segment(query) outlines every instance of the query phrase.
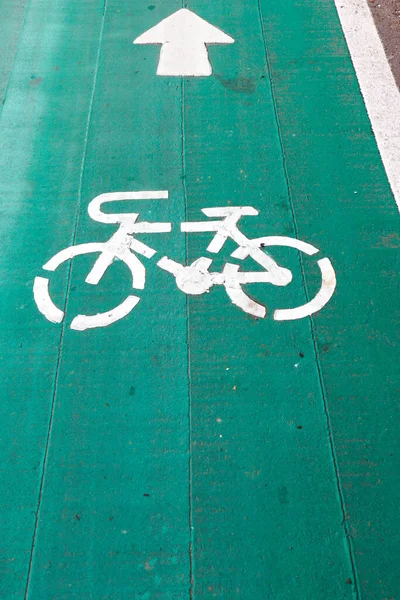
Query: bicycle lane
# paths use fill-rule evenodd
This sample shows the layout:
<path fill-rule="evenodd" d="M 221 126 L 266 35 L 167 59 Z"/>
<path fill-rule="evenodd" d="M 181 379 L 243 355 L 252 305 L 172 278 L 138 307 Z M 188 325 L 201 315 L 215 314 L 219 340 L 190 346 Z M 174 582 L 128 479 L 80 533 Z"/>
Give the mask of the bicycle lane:
<path fill-rule="evenodd" d="M 193 596 L 246 597 L 351 597 L 352 572 L 340 505 L 310 324 L 303 321 L 283 324 L 253 320 L 233 307 L 222 289 L 188 301 L 191 381 L 192 463 L 188 473 L 186 302 L 171 276 L 152 266 L 141 302 L 130 316 L 108 329 L 81 333 L 65 329 L 53 423 L 33 560 L 29 598 L 55 593 L 62 597 L 132 595 L 132 590 L 143 597 L 186 597 L 189 579 L 189 524 L 193 526 Z M 202 220 L 200 209 L 226 202 L 256 206 L 262 213 L 242 224 L 247 236 L 294 234 L 270 90 L 266 78 L 261 30 L 256 11 L 229 6 L 229 13 L 199 4 L 193 8 L 239 40 L 244 28 L 251 43 L 211 52 L 216 78 L 185 81 L 185 170 L 188 219 Z M 133 54 L 143 67 L 133 74 L 131 60 L 116 49 L 137 33 L 171 13 L 177 6 L 151 11 L 143 4 L 132 10 L 112 2 L 108 7 L 86 156 L 81 207 L 76 243 L 109 239 L 108 227 L 92 223 L 85 212 L 89 200 L 102 191 L 169 187 L 173 204 L 142 205 L 152 220 L 179 222 L 185 218 L 180 149 L 180 83 L 150 76 L 155 72 L 157 49 Z M 333 260 L 339 277 L 344 270 L 349 286 L 356 262 L 349 239 L 335 238 L 320 187 L 321 180 L 333 206 L 337 199 L 331 191 L 333 171 L 329 163 L 319 168 L 320 146 L 315 147 L 316 179 L 295 165 L 295 159 L 311 142 L 290 139 L 296 124 L 300 136 L 302 118 L 316 140 L 306 89 L 319 90 L 311 95 L 320 111 L 331 104 L 308 72 L 294 69 L 297 78 L 289 94 L 286 81 L 278 85 L 276 96 L 299 238 L 312 242 Z M 98 288 L 86 295 L 82 283 L 93 264 L 90 256 L 74 263 L 69 291 L 68 322 L 85 304 L 103 311 L 111 299 L 117 304 L 130 289 L 122 284 L 127 273 L 116 264 Z M 367 314 L 361 299 L 355 304 L 339 289 L 333 301 L 315 318 L 318 352 L 348 330 L 356 341 Z M 367 132 L 353 151 L 356 136 L 344 130 L 349 147 L 332 184 L 347 193 L 357 155 L 379 164 L 374 142 Z M 320 358 L 328 402 L 337 405 L 342 399 L 338 376 L 368 375 L 347 367 L 360 359 L 352 345 L 344 360 Z M 273 308 L 284 302 L 304 302 L 300 277 L 298 289 L 251 288 L 253 295 Z M 177 225 L 171 236 L 149 236 L 146 243 L 182 262 L 186 251 Z M 328 89 L 349 123 L 355 116 L 356 130 L 369 131 L 360 99 L 346 109 L 347 100 L 333 87 Z M 326 53 L 327 41 L 341 39 L 334 16 L 326 8 L 330 24 L 328 40 L 316 35 L 321 15 L 313 12 L 317 26 L 308 33 L 312 52 Z M 394 218 L 383 172 L 369 172 L 368 196 L 378 188 L 389 226 Z M 387 250 L 379 253 L 363 245 L 367 268 L 383 283 L 378 271 L 390 263 Z M 285 13 L 263 6 L 268 48 L 287 41 L 269 30 Z M 330 122 L 323 122 L 323 156 L 338 155 L 339 140 L 333 137 Z M 43 253 L 41 264 L 72 240 L 60 230 Z M 210 236 L 189 236 L 189 258 L 202 256 Z M 334 82 L 355 83 L 346 51 Z M 278 48 L 284 58 L 279 71 L 273 50 L 273 74 L 283 78 L 295 59 Z M 309 185 L 323 207 L 311 221 L 306 199 Z M 354 213 L 352 226 L 375 236 L 377 231 L 368 229 L 376 212 L 371 212 L 366 224 Z M 367 348 L 368 368 L 377 367 L 377 346 L 360 336 Z M 124 58 L 131 87 L 116 74 L 115 64 Z M 335 415 L 340 437 L 346 419 L 356 419 L 354 412 Z M 75 202 L 60 222 L 60 229 L 74 221 Z M 345 324 L 332 314 L 339 306 L 350 311 Z M 64 289 L 63 273 L 54 283 L 55 299 L 63 305 L 57 288 Z M 360 410 L 366 387 L 351 393 Z M 304 271 L 312 291 L 319 272 Z M 297 12 L 291 36 L 306 23 Z M 284 252 L 282 257 L 295 272 L 297 260 Z M 368 421 L 372 434 L 390 418 L 387 414 L 376 425 Z M 365 574 L 371 565 L 358 555 L 358 565 Z M 290 94 L 295 93 L 302 112 L 295 112 Z M 367 454 L 354 452 L 352 462 L 366 460 Z M 367 591 L 376 589 L 377 582 L 362 582 Z M 365 514 L 354 506 L 355 518 L 362 522 Z M 392 381 L 385 354 L 386 384 Z M 342 211 L 336 211 L 334 223 L 343 223 Z M 44 321 L 45 331 L 62 331 Z M 149 489 L 138 497 L 139 481 Z M 381 528 L 386 518 L 373 513 Z M 132 88 L 141 92 L 132 104 Z M 341 81 L 343 65 L 350 77 Z M 356 280 L 368 295 L 365 280 Z M 36 324 L 42 317 L 28 313 Z M 346 500 L 360 494 L 361 485 Z M 390 392 L 384 405 L 391 409 Z M 302 36 L 293 47 L 305 44 Z M 43 156 L 44 135 L 39 138 Z"/>
<path fill-rule="evenodd" d="M 396 359 L 397 325 L 399 321 L 397 296 L 399 267 L 398 248 L 399 216 L 377 148 L 333 3 L 318 2 L 312 9 L 305 1 L 295 10 L 278 10 L 262 2 L 267 43 L 271 48 L 271 64 L 290 186 L 293 192 L 299 235 L 316 242 L 323 231 L 326 235 L 325 248 L 334 261 L 340 285 L 330 310 L 314 318 L 315 334 L 327 402 L 330 412 L 349 531 L 359 574 L 361 597 L 395 597 L 400 584 L 397 566 L 398 533 L 398 515 L 394 501 L 400 490 L 392 475 L 398 470 L 394 457 L 397 435 L 395 424 L 399 379 Z"/>
<path fill-rule="evenodd" d="M 50 253 L 56 249 L 58 237 L 69 233 L 78 191 L 80 160 L 97 47 L 97 37 L 102 15 L 102 2 L 98 2 L 90 12 L 83 13 L 71 2 L 68 20 L 63 2 L 32 2 L 25 15 L 4 5 L 3 23 L 8 24 L 8 50 L 2 57 L 7 81 L 2 82 L 6 95 L 2 108 L 0 145 L 2 158 L 0 167 L 1 211 L 0 229 L 2 242 L 1 263 L 2 280 L 1 325 L 1 360 L 3 376 L 0 385 L 0 408 L 2 429 L 0 439 L 1 464 L 0 489 L 1 504 L 0 534 L 1 562 L 0 595 L 12 599 L 24 596 L 32 542 L 52 398 L 60 335 L 59 330 L 48 326 L 32 303 L 31 283 L 38 269 L 38 246 Z M 74 71 L 75 93 L 71 95 L 69 76 Z M 9 19 L 15 19 L 14 24 L 19 30 L 19 43 Z M 94 36 L 86 38 L 85 33 L 89 28 Z M 14 63 L 11 68 L 11 54 L 15 51 Z"/>
<path fill-rule="evenodd" d="M 186 307 L 185 297 L 174 297 L 174 279 L 164 283 L 154 261 L 140 257 L 147 270 L 146 289 L 137 293 L 142 299 L 129 316 L 111 326 L 82 332 L 69 329 L 76 314 L 108 311 L 132 293 L 132 276 L 121 261 L 114 264 L 96 287 L 84 283 L 96 257 L 91 254 L 73 259 L 61 347 L 50 442 L 29 586 L 29 598 L 49 597 L 70 598 L 186 597 L 189 583 L 188 457 Z M 155 15 L 166 16 L 176 8 L 173 2 L 151 12 L 145 2 L 134 4 L 108 0 L 105 15 L 82 174 L 82 191 L 76 216 L 76 233 L 73 243 L 108 241 L 117 226 L 96 224 L 88 217 L 87 206 L 96 195 L 111 191 L 169 190 L 169 199 L 136 202 L 116 207 L 118 211 L 139 212 L 141 220 L 173 222 L 173 233 L 138 237 L 162 255 L 172 245 L 177 257 L 184 261 L 185 241 L 177 224 L 185 218 L 181 179 L 180 82 L 154 78 L 156 63 L 135 53 L 132 43 L 137 24 L 149 27 Z M 68 265 L 51 274 L 51 296 L 57 306 L 62 306 L 59 291 L 69 272 Z M 70 243 L 69 237 L 59 235 L 59 251 Z M 44 248 L 42 264 L 52 257 Z M 107 206 L 105 212 L 115 212 L 115 207 Z"/>

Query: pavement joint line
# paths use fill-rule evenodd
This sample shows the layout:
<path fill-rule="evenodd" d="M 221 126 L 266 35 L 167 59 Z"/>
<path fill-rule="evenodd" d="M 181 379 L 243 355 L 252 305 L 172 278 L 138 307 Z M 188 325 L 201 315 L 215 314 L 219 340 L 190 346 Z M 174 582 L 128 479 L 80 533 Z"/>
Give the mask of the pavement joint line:
<path fill-rule="evenodd" d="M 400 212 L 400 92 L 398 88 L 372 15 L 366 0 L 334 0 L 344 34 L 371 124 L 382 160 L 397 205 Z M 377 74 L 379 74 L 379 86 L 377 80 Z"/>
<path fill-rule="evenodd" d="M 187 315 L 186 328 L 187 362 L 188 390 L 188 474 L 189 478 L 188 485 L 188 505 L 189 545 L 189 599 L 193 600 L 195 592 L 194 561 L 194 530 L 193 507 L 193 473 L 192 450 L 192 406 L 190 356 L 191 352 L 190 347 L 190 326 L 189 297 L 186 295 L 186 317 Z M 181 83 L 181 144 L 182 178 L 182 186 L 184 198 L 184 207 L 185 221 L 188 221 L 188 208 L 186 178 L 185 141 L 185 78 L 182 76 Z M 186 233 L 185 240 L 185 254 L 186 262 L 188 265 L 188 237 Z M 182 1 L 182 8 L 187 8 L 187 2 Z"/>
<path fill-rule="evenodd" d="M 194 537 L 193 500 L 192 496 L 193 492 L 193 475 L 192 452 L 192 408 L 190 360 L 190 325 L 189 296 L 186 296 L 186 314 L 187 318 L 186 325 L 187 368 L 188 386 L 188 477 L 188 505 L 189 545 L 189 596 L 190 600 L 194 599 L 194 589 L 195 585 L 194 574 Z M 184 201 L 184 207 L 185 221 L 188 221 L 188 208 L 186 178 L 185 141 L 185 79 L 182 77 L 181 84 L 181 157 L 182 179 L 182 185 Z M 185 255 L 186 263 L 189 264 L 188 245 L 188 237 L 186 233 L 185 242 Z"/>

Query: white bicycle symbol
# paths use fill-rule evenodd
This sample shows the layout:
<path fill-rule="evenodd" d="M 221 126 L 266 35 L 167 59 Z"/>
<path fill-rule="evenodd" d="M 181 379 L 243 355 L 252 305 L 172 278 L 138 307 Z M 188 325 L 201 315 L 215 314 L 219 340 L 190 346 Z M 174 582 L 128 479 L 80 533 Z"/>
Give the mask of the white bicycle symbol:
<path fill-rule="evenodd" d="M 248 296 L 241 286 L 251 283 L 269 283 L 276 286 L 286 286 L 293 280 L 291 271 L 282 267 L 264 250 L 268 247 L 277 246 L 291 247 L 310 256 L 317 254 L 319 250 L 310 244 L 286 236 L 269 236 L 250 240 L 238 228 L 238 223 L 242 216 L 257 216 L 259 211 L 250 206 L 203 208 L 203 213 L 208 217 L 216 217 L 220 219 L 198 222 L 181 222 L 181 231 L 186 233 L 211 232 L 215 234 L 206 251 L 218 254 L 229 237 L 239 246 L 230 256 L 235 259 L 243 260 L 250 256 L 257 263 L 264 268 L 263 272 L 242 272 L 239 265 L 227 262 L 221 272 L 209 272 L 213 259 L 202 256 L 187 267 L 165 256 L 156 263 L 160 268 L 174 275 L 178 289 L 189 295 L 198 295 L 208 292 L 214 285 L 223 285 L 233 304 L 255 317 L 262 318 L 266 317 L 266 308 Z M 135 254 L 150 258 L 157 252 L 134 237 L 141 233 L 166 233 L 172 230 L 172 223 L 137 222 L 140 213 L 108 214 L 101 212 L 102 203 L 135 200 L 168 199 L 168 191 L 147 191 L 143 192 L 109 193 L 98 196 L 89 203 L 88 210 L 90 217 L 95 221 L 108 224 L 119 224 L 118 231 L 105 243 L 86 243 L 69 247 L 57 253 L 42 268 L 53 273 L 60 265 L 76 256 L 93 253 L 100 253 L 85 282 L 97 286 L 110 265 L 117 259 L 123 261 L 131 272 L 133 290 L 144 289 L 146 274 L 144 266 Z M 321 286 L 315 297 L 305 304 L 294 308 L 274 310 L 273 318 L 278 321 L 299 319 L 313 314 L 326 305 L 335 291 L 336 277 L 331 261 L 325 257 L 317 261 L 321 274 Z M 135 295 L 129 295 L 122 303 L 108 311 L 93 315 L 78 314 L 71 322 L 71 329 L 82 331 L 88 329 L 107 326 L 121 319 L 130 313 L 141 299 Z M 37 276 L 34 282 L 34 297 L 39 310 L 52 323 L 61 323 L 65 315 L 52 301 L 49 291 L 49 278 Z"/>

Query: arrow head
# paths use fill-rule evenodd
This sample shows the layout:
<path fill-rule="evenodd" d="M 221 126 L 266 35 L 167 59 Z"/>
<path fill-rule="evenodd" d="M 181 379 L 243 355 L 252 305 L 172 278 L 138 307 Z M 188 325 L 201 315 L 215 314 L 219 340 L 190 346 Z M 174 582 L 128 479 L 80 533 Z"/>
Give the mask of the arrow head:
<path fill-rule="evenodd" d="M 184 46 L 188 45 L 193 46 L 194 42 L 206 44 L 229 44 L 234 43 L 234 39 L 206 21 L 188 9 L 180 9 L 135 39 L 133 44 L 179 44 L 179 46 Z"/>

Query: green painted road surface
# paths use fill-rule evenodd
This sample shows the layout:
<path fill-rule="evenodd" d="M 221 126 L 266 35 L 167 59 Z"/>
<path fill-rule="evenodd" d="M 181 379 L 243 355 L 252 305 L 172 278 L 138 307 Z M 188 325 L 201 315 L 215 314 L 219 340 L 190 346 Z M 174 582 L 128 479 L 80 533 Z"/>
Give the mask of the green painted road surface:
<path fill-rule="evenodd" d="M 0 0 L 0 75 L 1 111 L 0 144 L 1 319 L 0 452 L 0 597 L 5 600 L 103 600 L 164 599 L 285 600 L 400 599 L 398 416 L 399 251 L 398 212 L 374 138 L 333 0 L 190 2 L 190 9 L 235 40 L 233 44 L 208 46 L 212 76 L 187 77 L 156 75 L 161 46 L 133 44 L 133 40 L 182 7 L 178 1 L 126 0 Z M 234 304 L 221 282 L 196 295 L 182 291 L 175 276 L 156 264 L 164 255 L 183 266 L 201 257 L 213 259 L 211 271 L 221 273 L 227 263 L 241 266 L 241 272 L 266 273 L 251 257 L 241 260 L 230 256 L 239 246 L 230 238 L 218 253 L 206 251 L 215 233 L 180 231 L 181 222 L 210 222 L 202 208 L 249 206 L 260 213 L 241 217 L 238 229 L 250 240 L 266 236 L 294 237 L 320 250 L 315 256 L 282 245 L 261 249 L 294 275 L 290 284 L 246 283 L 242 290 L 266 310 L 265 318 L 255 317 Z M 64 248 L 85 243 L 106 243 L 118 229 L 118 223 L 101 223 L 88 216 L 88 204 L 101 193 L 167 191 L 168 198 L 122 201 L 100 207 L 106 213 L 140 213 L 137 222 L 171 223 L 171 232 L 135 233 L 134 238 L 158 252 L 151 258 L 125 248 L 136 275 L 146 269 L 145 289 L 132 288 L 132 273 L 124 260 L 109 261 L 97 285 L 84 282 L 99 256 L 99 245 L 49 271 L 41 268 Z M 334 295 L 320 311 L 300 319 L 276 321 L 275 310 L 302 306 L 313 299 L 321 288 L 320 258 L 330 259 L 338 281 Z M 128 315 L 107 326 L 71 330 L 75 316 L 108 313 L 132 295 L 141 299 Z M 42 281 L 41 299 L 66 316 L 56 324 L 39 311 L 33 291 L 35 281 Z"/>

